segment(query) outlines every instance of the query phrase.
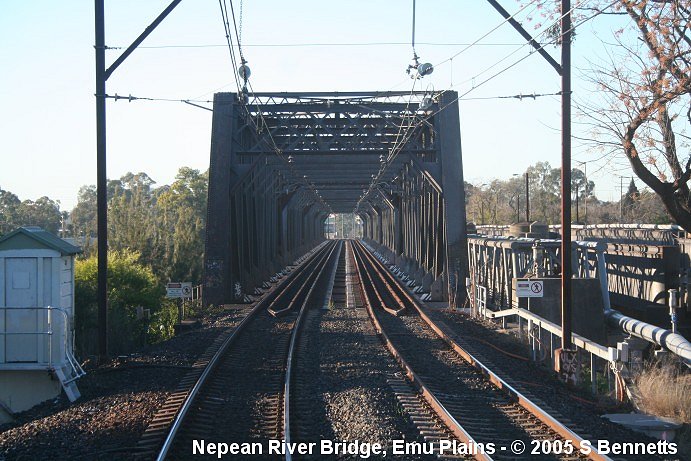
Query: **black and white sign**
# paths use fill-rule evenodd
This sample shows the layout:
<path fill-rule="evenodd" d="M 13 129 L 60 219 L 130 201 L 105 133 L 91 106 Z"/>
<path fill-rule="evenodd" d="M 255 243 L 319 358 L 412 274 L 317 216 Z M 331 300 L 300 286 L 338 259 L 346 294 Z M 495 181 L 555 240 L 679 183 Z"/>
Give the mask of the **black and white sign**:
<path fill-rule="evenodd" d="M 171 298 L 192 298 L 192 282 L 171 282 L 166 285 L 166 297 Z"/>
<path fill-rule="evenodd" d="M 523 297 L 544 297 L 544 285 L 543 281 L 533 280 L 517 280 L 516 285 L 516 296 L 520 298 Z"/>

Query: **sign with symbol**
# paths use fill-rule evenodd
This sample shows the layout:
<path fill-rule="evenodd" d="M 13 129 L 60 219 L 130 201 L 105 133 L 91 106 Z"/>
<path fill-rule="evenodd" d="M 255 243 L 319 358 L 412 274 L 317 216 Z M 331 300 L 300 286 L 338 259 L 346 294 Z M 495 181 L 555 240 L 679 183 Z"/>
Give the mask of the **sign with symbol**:
<path fill-rule="evenodd" d="M 192 282 L 171 282 L 166 285 L 166 298 L 192 298 Z"/>
<path fill-rule="evenodd" d="M 516 280 L 516 296 L 520 298 L 521 297 L 544 297 L 544 282 L 536 280 Z"/>

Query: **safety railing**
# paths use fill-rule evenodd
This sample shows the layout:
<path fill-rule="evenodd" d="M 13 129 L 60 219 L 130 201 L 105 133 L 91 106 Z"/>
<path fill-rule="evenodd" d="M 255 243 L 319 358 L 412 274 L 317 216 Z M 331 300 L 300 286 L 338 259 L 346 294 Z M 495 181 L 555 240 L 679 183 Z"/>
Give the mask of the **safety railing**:
<path fill-rule="evenodd" d="M 469 263 L 471 272 L 468 286 L 472 315 L 501 320 L 506 327 L 506 320 L 510 319 L 517 323 L 517 334 L 530 344 L 533 360 L 544 360 L 548 357 L 554 358 L 555 345 L 560 343 L 561 327 L 517 305 L 512 288 L 512 279 L 524 277 L 553 277 L 558 275 L 558 264 L 559 252 L 558 241 L 500 237 L 474 237 L 469 237 Z M 590 379 L 594 392 L 601 381 L 597 375 L 606 376 L 607 388 L 611 390 L 613 381 L 618 393 L 623 391 L 621 374 L 622 370 L 634 371 L 642 365 L 642 357 L 639 347 L 631 347 L 637 338 L 674 354 L 686 365 L 691 365 L 691 343 L 679 334 L 626 316 L 611 308 L 609 293 L 607 251 L 618 250 L 603 242 L 572 242 L 574 273 L 577 277 L 597 279 L 601 288 L 605 318 L 610 325 L 629 337 L 612 348 L 577 335 L 573 335 L 573 342 L 582 358 L 581 363 L 590 363 Z"/>
<path fill-rule="evenodd" d="M 67 365 L 71 370 L 71 377 L 66 383 L 76 380 L 86 374 L 74 355 L 73 350 L 73 337 L 69 313 L 64 308 L 47 306 L 45 307 L 0 307 L 0 321 L 0 336 L 3 340 L 3 354 L 0 358 L 0 371 L 5 366 L 20 363 L 27 368 L 34 364 L 51 369 Z M 6 338 L 14 336 L 32 336 L 36 338 L 36 360 L 7 361 L 8 355 L 14 352 L 11 344 Z M 45 312 L 44 316 L 39 316 L 33 321 L 37 325 L 35 331 L 7 331 L 8 327 L 16 323 L 22 323 L 15 314 L 24 313 L 33 311 L 38 313 Z M 55 335 L 60 335 L 57 344 L 53 339 Z M 60 320 L 56 322 L 55 315 L 60 316 Z M 43 355 L 38 353 L 44 351 Z M 45 353 L 47 348 L 47 358 Z"/>

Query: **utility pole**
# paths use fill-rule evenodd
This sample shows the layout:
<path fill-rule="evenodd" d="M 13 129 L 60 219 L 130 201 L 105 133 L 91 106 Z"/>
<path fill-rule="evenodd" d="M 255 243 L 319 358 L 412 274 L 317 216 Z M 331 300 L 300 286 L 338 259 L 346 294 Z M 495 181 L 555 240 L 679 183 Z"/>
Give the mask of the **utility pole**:
<path fill-rule="evenodd" d="M 109 77 L 182 0 L 173 0 L 169 5 L 132 43 L 106 70 L 105 63 L 105 23 L 104 0 L 94 0 L 95 12 L 95 48 L 96 106 L 97 172 L 97 265 L 98 269 L 97 284 L 98 326 L 98 350 L 100 362 L 106 361 L 108 356 L 107 327 L 107 207 L 107 174 L 106 135 L 107 131 L 106 120 L 106 82 Z"/>
<path fill-rule="evenodd" d="M 106 156 L 106 89 L 104 0 L 95 0 L 95 42 L 96 64 L 96 113 L 97 147 L 97 271 L 98 335 L 98 349 L 100 361 L 105 361 L 108 355 L 107 348 L 107 247 L 107 191 Z"/>
<path fill-rule="evenodd" d="M 587 226 L 587 207 L 589 192 L 588 188 L 589 186 L 587 176 L 587 163 L 589 162 L 580 162 L 584 165 L 585 187 L 585 193 L 584 214 L 584 222 Z"/>
<path fill-rule="evenodd" d="M 526 201 L 526 222 L 530 223 L 529 202 L 529 175 L 528 171 L 526 171 L 525 176 L 525 181 Z"/>
<path fill-rule="evenodd" d="M 562 117 L 561 198 L 561 221 L 562 231 L 561 254 L 561 291 L 562 337 L 561 348 L 556 350 L 556 365 L 561 378 L 572 384 L 576 381 L 578 368 L 576 352 L 572 349 L 571 326 L 571 294 L 572 290 L 571 249 L 571 47 L 572 29 L 571 20 L 571 7 L 570 0 L 561 0 L 561 64 L 556 62 L 544 49 L 509 13 L 500 6 L 496 0 L 487 1 L 520 33 L 557 72 L 561 77 L 562 88 L 561 95 Z M 529 195 L 526 193 L 526 221 L 529 221 Z"/>
<path fill-rule="evenodd" d="M 577 354 L 572 345 L 572 283 L 571 220 L 571 76 L 571 44 L 572 32 L 570 0 L 561 0 L 561 32 L 562 104 L 562 146 L 561 179 L 561 220 L 562 232 L 561 255 L 561 315 L 562 319 L 561 348 L 557 352 L 557 369 L 562 379 L 571 385 L 576 383 L 578 371 Z"/>
<path fill-rule="evenodd" d="M 580 185 L 576 184 L 576 192 L 575 196 L 576 208 L 576 220 L 577 224 L 580 220 L 579 219 L 579 186 Z"/>
<path fill-rule="evenodd" d="M 623 189 L 623 176 L 620 176 L 620 223 L 623 223 L 624 218 L 623 215 L 623 196 L 624 198 Z"/>

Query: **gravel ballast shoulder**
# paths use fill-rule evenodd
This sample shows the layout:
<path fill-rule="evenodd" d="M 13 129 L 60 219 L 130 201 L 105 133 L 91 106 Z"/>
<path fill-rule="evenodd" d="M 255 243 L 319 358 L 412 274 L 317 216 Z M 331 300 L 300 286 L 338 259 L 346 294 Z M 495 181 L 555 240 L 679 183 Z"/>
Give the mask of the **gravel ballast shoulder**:
<path fill-rule="evenodd" d="M 125 356 L 105 365 L 87 370 L 87 375 L 77 382 L 82 395 L 80 399 L 71 404 L 63 393 L 57 399 L 45 402 L 27 411 L 17 415 L 14 422 L 0 426 L 0 461 L 51 459 L 130 459 L 133 448 L 153 415 L 195 360 L 222 332 L 234 327 L 248 310 L 247 305 L 233 307 L 203 321 L 199 328 L 179 335 L 169 340 L 149 347 L 138 353 Z"/>

